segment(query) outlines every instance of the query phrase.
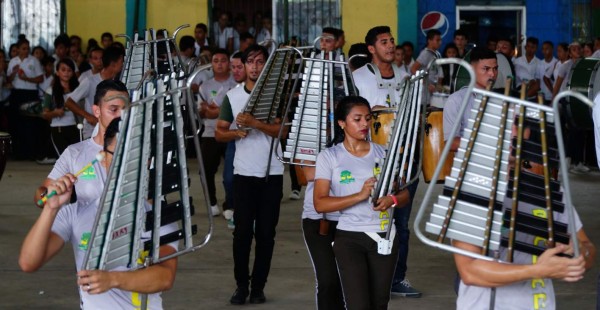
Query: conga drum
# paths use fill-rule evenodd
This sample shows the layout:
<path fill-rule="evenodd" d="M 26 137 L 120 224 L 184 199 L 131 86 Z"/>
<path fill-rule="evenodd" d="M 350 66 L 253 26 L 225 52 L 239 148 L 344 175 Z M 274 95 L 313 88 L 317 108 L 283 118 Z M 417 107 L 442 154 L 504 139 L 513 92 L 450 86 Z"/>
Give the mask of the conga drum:
<path fill-rule="evenodd" d="M 598 67 L 600 67 L 600 59 L 593 58 L 579 59 L 572 67 L 567 80 L 567 89 L 579 92 L 593 101 L 595 96 L 600 90 L 600 74 L 598 74 Z M 574 98 L 569 98 L 568 102 L 565 106 L 568 120 L 571 125 L 580 129 L 589 130 L 593 129 L 593 121 L 591 115 L 591 109 L 584 103 Z"/>
<path fill-rule="evenodd" d="M 7 157 L 10 152 L 11 140 L 11 135 L 5 132 L 0 132 L 0 180 L 2 179 L 3 173 L 5 169 Z"/>
<path fill-rule="evenodd" d="M 431 108 L 443 109 L 446 102 L 449 96 L 448 94 L 439 92 L 434 92 L 431 97 L 430 104 Z"/>
<path fill-rule="evenodd" d="M 430 183 L 433 177 L 434 172 L 441 159 L 441 154 L 445 145 L 444 141 L 443 126 L 443 110 L 433 109 L 427 112 L 425 128 L 425 133 L 423 151 L 423 159 L 422 170 L 425 182 Z M 438 183 L 443 183 L 446 176 L 450 174 L 452 167 L 454 152 L 450 152 L 445 161 L 443 169 L 435 182 Z"/>
<path fill-rule="evenodd" d="M 381 145 L 386 145 L 390 136 L 395 117 L 396 109 L 394 108 L 385 108 L 372 111 L 371 134 L 371 141 Z"/>

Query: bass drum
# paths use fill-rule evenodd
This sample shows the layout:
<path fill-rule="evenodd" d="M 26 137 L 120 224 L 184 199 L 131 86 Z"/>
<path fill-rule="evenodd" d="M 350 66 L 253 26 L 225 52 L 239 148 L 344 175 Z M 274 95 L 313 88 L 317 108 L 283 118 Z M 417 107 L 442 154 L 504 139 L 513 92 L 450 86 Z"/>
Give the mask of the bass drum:
<path fill-rule="evenodd" d="M 432 110 L 427 113 L 425 128 L 425 134 L 423 150 L 423 159 L 422 170 L 425 182 L 430 183 L 437 165 L 440 161 L 442 152 L 445 145 L 443 131 L 443 110 Z M 445 177 L 451 173 L 454 153 L 450 152 L 445 160 L 443 168 L 435 183 L 444 183 Z"/>
<path fill-rule="evenodd" d="M 595 96 L 600 90 L 600 74 L 597 74 L 600 63 L 600 59 L 594 58 L 585 58 L 578 61 L 573 65 L 567 79 L 567 89 L 581 93 L 593 102 Z M 593 129 L 593 121 L 591 115 L 591 108 L 579 100 L 573 98 L 569 98 L 565 107 L 565 111 L 569 124 L 583 130 L 589 130 Z"/>

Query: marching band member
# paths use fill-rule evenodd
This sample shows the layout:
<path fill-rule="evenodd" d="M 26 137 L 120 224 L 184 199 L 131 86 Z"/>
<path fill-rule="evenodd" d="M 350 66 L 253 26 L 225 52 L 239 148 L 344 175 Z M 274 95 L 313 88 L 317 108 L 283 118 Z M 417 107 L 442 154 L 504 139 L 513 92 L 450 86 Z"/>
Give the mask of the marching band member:
<path fill-rule="evenodd" d="M 379 198 L 374 207 L 370 200 L 370 195 L 375 183 L 374 170 L 376 162 L 384 158 L 385 152 L 383 146 L 367 141 L 371 116 L 370 103 L 362 97 L 349 96 L 341 100 L 335 111 L 335 137 L 332 146 L 318 155 L 315 175 L 314 196 L 315 209 L 319 212 L 328 212 L 341 211 L 333 248 L 337 262 L 347 309 L 386 309 L 389 301 L 394 268 L 397 261 L 398 241 L 394 239 L 390 256 L 378 254 L 376 239 L 381 239 L 391 224 L 388 209 L 395 206 L 402 208 L 410 202 L 410 194 L 405 190 L 396 194 Z M 392 237 L 396 233 L 392 229 Z"/>

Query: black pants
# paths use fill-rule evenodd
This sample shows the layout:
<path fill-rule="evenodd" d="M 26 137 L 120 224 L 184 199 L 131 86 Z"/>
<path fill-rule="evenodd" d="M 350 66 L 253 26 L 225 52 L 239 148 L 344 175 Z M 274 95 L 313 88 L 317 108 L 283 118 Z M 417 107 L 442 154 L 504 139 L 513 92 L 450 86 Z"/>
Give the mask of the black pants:
<path fill-rule="evenodd" d="M 40 118 L 30 116 L 26 116 L 20 111 L 21 105 L 34 101 L 39 100 L 38 94 L 37 90 L 13 89 L 9 98 L 10 103 L 8 119 L 9 123 L 9 131 L 12 137 L 13 153 L 17 159 L 39 159 L 46 151 L 43 145 L 48 146 L 49 139 L 45 142 L 42 137 L 43 133 L 47 139 L 49 138 L 48 122 Z"/>
<path fill-rule="evenodd" d="M 53 146 L 55 150 L 58 158 L 69 145 L 76 143 L 80 141 L 79 132 L 75 124 L 71 126 L 51 127 L 51 137 Z"/>
<path fill-rule="evenodd" d="M 270 268 L 275 241 L 276 228 L 279 217 L 282 194 L 283 175 L 271 175 L 267 178 L 263 178 L 234 175 L 233 182 L 234 217 L 235 226 L 233 242 L 234 272 L 236 282 L 238 287 L 247 288 L 251 279 L 252 289 L 261 289 L 265 286 Z M 253 236 L 255 240 L 255 257 L 251 277 L 249 269 L 249 259 Z"/>
<path fill-rule="evenodd" d="M 327 235 L 319 235 L 320 220 L 302 219 L 302 226 L 305 242 L 314 268 L 316 279 L 316 287 L 317 309 L 321 310 L 326 309 L 345 309 L 343 295 L 332 245 L 335 235 L 337 225 L 338 221 L 329 221 L 329 230 Z"/>
<path fill-rule="evenodd" d="M 208 137 L 203 137 L 201 140 L 201 149 L 205 171 L 206 179 L 210 202 L 212 206 L 217 205 L 216 191 L 215 180 L 215 176 L 219 166 L 221 157 L 224 157 L 226 148 L 226 144 L 218 142 L 214 138 Z"/>
<path fill-rule="evenodd" d="M 335 254 L 341 279 L 345 302 L 346 306 L 348 310 L 363 310 L 386 309 L 390 299 L 390 293 L 395 266 L 398 258 L 398 238 L 394 239 L 391 255 L 382 255 L 377 253 L 377 243 L 363 232 L 354 232 L 337 230 L 333 249 Z"/>

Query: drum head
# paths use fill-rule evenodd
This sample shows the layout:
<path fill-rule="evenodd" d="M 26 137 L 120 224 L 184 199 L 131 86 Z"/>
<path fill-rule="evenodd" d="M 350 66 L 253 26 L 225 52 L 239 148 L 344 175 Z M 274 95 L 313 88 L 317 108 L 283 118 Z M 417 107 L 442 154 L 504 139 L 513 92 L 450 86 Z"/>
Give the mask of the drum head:
<path fill-rule="evenodd" d="M 593 100 L 595 96 L 600 90 L 600 74 L 597 74 L 600 63 L 600 59 L 590 58 L 585 59 L 581 59 L 574 64 L 569 74 L 568 80 L 567 89 L 578 92 Z M 587 130 L 593 128 L 593 121 L 591 117 L 591 112 L 589 106 L 578 100 L 573 98 L 569 98 L 569 103 L 566 107 L 566 113 L 571 124 L 572 125 L 578 128 Z"/>
<path fill-rule="evenodd" d="M 6 132 L 1 132 L 0 130 L 0 137 L 10 137 L 10 134 Z"/>

